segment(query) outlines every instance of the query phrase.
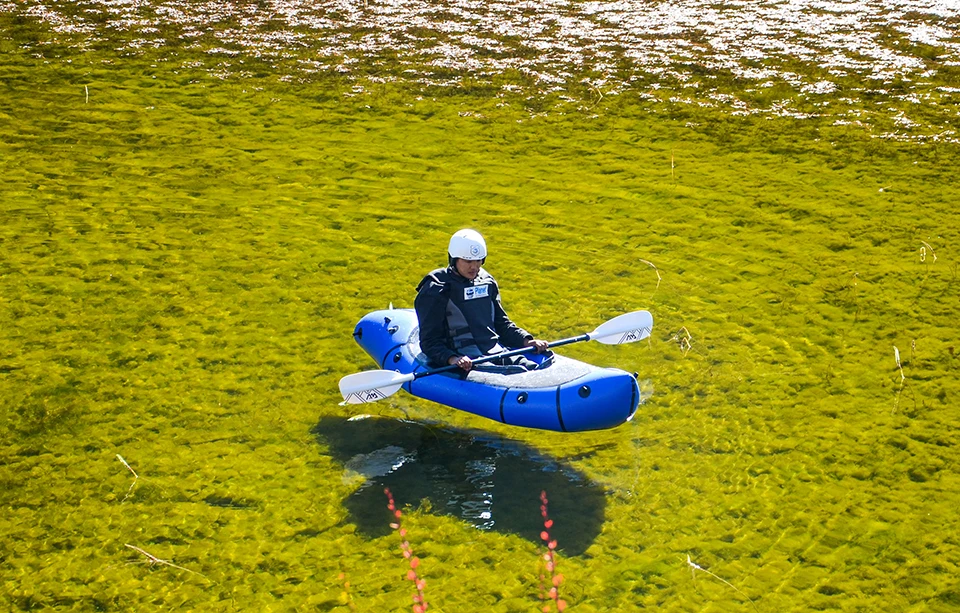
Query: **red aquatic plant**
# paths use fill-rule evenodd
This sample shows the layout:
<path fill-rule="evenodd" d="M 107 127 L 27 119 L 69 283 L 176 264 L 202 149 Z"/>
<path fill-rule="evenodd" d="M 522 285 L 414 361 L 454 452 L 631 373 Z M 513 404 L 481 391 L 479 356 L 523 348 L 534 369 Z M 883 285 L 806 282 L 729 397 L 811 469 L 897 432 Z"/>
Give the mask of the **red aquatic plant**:
<path fill-rule="evenodd" d="M 545 613 L 551 613 L 550 600 L 554 603 L 557 611 L 562 612 L 567 608 L 567 602 L 559 598 L 559 588 L 563 580 L 563 575 L 558 573 L 556 555 L 557 539 L 551 539 L 549 530 L 553 527 L 553 520 L 548 517 L 548 499 L 545 491 L 542 491 L 540 497 L 541 503 L 540 507 L 544 528 L 540 535 L 545 545 L 545 549 L 542 555 L 542 562 L 540 574 L 540 599 L 545 602 L 541 610 Z M 548 580 L 550 588 L 547 589 Z"/>
<path fill-rule="evenodd" d="M 401 526 L 402 513 L 396 506 L 393 496 L 389 488 L 385 488 L 384 492 L 388 500 L 387 508 L 391 511 L 394 519 L 389 526 L 398 533 L 401 539 L 401 550 L 405 559 L 409 561 L 409 568 L 405 578 L 412 581 L 416 588 L 416 592 L 413 596 L 413 613 L 424 613 L 428 608 L 424 593 L 425 581 L 418 575 L 417 570 L 421 561 L 414 555 L 409 542 L 406 537 L 407 533 L 405 528 Z"/>

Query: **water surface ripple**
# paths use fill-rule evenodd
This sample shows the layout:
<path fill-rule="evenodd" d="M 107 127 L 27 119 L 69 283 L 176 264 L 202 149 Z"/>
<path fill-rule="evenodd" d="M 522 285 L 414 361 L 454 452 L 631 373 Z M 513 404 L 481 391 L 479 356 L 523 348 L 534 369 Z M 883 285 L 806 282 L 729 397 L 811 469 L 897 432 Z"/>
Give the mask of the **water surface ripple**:
<path fill-rule="evenodd" d="M 105 45 L 125 52 L 173 46 L 207 53 L 219 77 L 243 76 L 245 58 L 282 62 L 284 79 L 303 79 L 319 73 L 339 73 L 362 84 L 367 81 L 404 80 L 428 86 L 463 86 L 465 81 L 491 83 L 504 74 L 521 76 L 519 85 L 499 83 L 502 87 L 523 89 L 530 95 L 555 94 L 567 102 L 584 103 L 632 90 L 651 101 L 715 107 L 731 113 L 803 117 L 827 115 L 839 122 L 872 126 L 877 136 L 917 140 L 957 140 L 954 128 L 960 81 L 960 2 L 935 0 L 731 2 L 622 0 L 613 2 L 448 0 L 428 2 L 275 0 L 258 2 L 203 2 L 124 0 L 90 0 L 79 2 L 27 0 L 18 3 L 0 2 L 0 11 L 41 19 L 83 49 Z"/>

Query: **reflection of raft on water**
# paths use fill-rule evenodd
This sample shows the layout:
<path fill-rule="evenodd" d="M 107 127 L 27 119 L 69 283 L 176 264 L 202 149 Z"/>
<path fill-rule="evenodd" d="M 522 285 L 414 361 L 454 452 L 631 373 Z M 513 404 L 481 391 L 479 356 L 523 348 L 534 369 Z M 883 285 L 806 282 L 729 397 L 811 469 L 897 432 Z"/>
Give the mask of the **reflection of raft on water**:
<path fill-rule="evenodd" d="M 570 432 L 611 428 L 631 419 L 639 405 L 640 393 L 635 377 L 619 369 L 597 367 L 577 360 L 554 354 L 552 362 L 537 370 L 514 374 L 471 371 L 465 380 L 453 373 L 422 377 L 402 384 L 403 389 L 416 396 L 508 424 L 541 429 Z M 362 318 L 355 328 L 354 337 L 364 350 L 384 369 L 406 374 L 422 372 L 428 370 L 417 358 L 420 353 L 417 315 L 412 309 L 391 309 L 373 312 Z M 547 358 L 543 355 L 529 354 L 530 359 L 541 362 Z M 649 326 L 644 332 L 649 335 Z"/>

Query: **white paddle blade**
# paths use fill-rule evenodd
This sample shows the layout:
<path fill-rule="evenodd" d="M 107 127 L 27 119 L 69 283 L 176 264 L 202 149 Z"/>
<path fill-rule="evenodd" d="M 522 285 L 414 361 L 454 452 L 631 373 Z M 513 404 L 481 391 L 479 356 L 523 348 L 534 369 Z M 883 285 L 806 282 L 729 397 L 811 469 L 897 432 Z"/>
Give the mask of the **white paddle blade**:
<path fill-rule="evenodd" d="M 653 323 L 653 316 L 647 311 L 638 311 L 624 314 L 608 321 L 601 325 L 589 335 L 590 339 L 609 345 L 616 345 L 635 342 L 649 337 L 652 331 Z"/>
<path fill-rule="evenodd" d="M 340 404 L 359 404 L 379 401 L 394 394 L 401 388 L 403 384 L 414 379 L 414 374 L 404 375 L 396 371 L 376 370 L 357 373 L 343 377 L 339 383 L 339 388 L 344 401 Z"/>

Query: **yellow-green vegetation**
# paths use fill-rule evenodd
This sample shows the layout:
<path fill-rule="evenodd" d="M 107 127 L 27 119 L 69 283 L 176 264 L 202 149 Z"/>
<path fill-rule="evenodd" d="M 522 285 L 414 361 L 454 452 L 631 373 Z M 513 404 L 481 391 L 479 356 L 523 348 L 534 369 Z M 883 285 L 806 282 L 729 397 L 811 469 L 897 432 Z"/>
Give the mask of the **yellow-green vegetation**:
<path fill-rule="evenodd" d="M 357 95 L 336 73 L 300 83 L 257 72 L 225 81 L 187 61 L 163 62 L 154 54 L 22 49 L 5 18 L 0 77 L 0 603 L 5 610 L 139 611 L 169 609 L 225 611 L 409 611 L 411 591 L 395 535 L 366 539 L 349 520 L 342 502 L 358 487 L 310 431 L 322 416 L 350 416 L 336 390 L 340 376 L 374 366 L 350 337 L 356 319 L 389 303 L 410 307 L 420 276 L 442 263 L 449 233 L 470 226 L 485 234 L 507 309 L 518 323 L 547 339 L 579 334 L 620 313 L 645 307 L 657 318 L 651 341 L 617 348 L 588 343 L 568 347 L 563 354 L 640 373 L 654 392 L 632 422 L 611 431 L 569 435 L 511 428 L 400 394 L 367 409 L 382 415 L 488 430 L 565 461 L 608 491 L 603 529 L 583 556 L 559 556 L 563 599 L 579 612 L 656 608 L 665 611 L 951 611 L 960 607 L 958 348 L 958 146 L 877 139 L 863 127 L 821 119 L 744 117 L 624 92 L 587 106 L 478 87 L 425 88 L 385 82 Z M 430 501 L 403 514 L 433 611 L 535 611 L 538 545 L 518 536 L 479 531 L 453 518 L 429 512 Z M 551 518 L 560 526 L 572 504 L 551 497 Z M 530 515 L 539 521 L 537 474 L 531 473 Z"/>

